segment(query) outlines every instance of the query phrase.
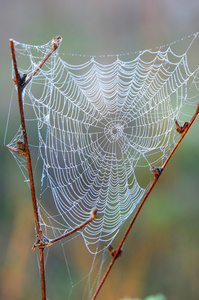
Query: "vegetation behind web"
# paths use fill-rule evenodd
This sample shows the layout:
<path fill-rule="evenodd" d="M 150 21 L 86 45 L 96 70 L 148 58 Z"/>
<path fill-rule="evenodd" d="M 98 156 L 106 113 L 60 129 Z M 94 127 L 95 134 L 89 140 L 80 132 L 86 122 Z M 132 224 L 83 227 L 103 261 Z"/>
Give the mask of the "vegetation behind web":
<path fill-rule="evenodd" d="M 147 296 L 147 297 L 142 300 L 165 300 L 166 300 L 166 297 L 164 295 L 160 294 L 152 296 Z M 139 298 L 124 298 L 120 299 L 117 300 L 141 300 L 143 299 Z"/>

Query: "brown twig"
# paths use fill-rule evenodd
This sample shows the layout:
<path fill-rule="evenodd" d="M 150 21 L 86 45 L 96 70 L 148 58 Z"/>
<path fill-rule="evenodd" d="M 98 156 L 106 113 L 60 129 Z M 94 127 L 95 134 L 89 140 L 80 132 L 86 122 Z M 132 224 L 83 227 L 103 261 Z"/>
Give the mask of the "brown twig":
<path fill-rule="evenodd" d="M 26 156 L 26 153 L 20 150 L 18 150 L 14 148 L 10 147 L 7 145 L 5 145 L 5 147 L 14 152 L 16 152 L 22 155 Z"/>
<path fill-rule="evenodd" d="M 27 74 L 20 75 L 18 71 L 16 58 L 15 53 L 13 40 L 10 40 L 10 45 L 15 75 L 14 74 L 13 80 L 17 87 L 19 108 L 23 137 L 23 141 L 18 139 L 16 143 L 16 149 L 8 146 L 5 146 L 9 149 L 13 151 L 23 155 L 26 157 L 29 177 L 31 192 L 33 208 L 34 213 L 37 236 L 37 240 L 32 249 L 33 251 L 37 246 L 39 249 L 40 270 L 41 280 L 41 284 L 42 300 L 46 300 L 46 285 L 45 278 L 44 255 L 44 248 L 51 245 L 56 242 L 70 235 L 84 227 L 92 221 L 96 217 L 97 209 L 95 208 L 92 210 L 90 218 L 86 221 L 77 227 L 73 230 L 63 235 L 51 240 L 44 236 L 40 227 L 40 224 L 38 210 L 36 199 L 32 168 L 30 152 L 29 151 L 27 135 L 25 124 L 24 113 L 23 109 L 22 94 L 24 88 L 41 68 L 50 56 L 57 48 L 62 38 L 60 36 L 53 38 L 51 45 L 51 49 L 36 68 L 27 80 Z"/>
<path fill-rule="evenodd" d="M 34 183 L 33 176 L 31 161 L 31 158 L 28 145 L 27 133 L 26 131 L 24 115 L 22 99 L 22 82 L 21 77 L 18 72 L 17 63 L 14 49 L 14 45 L 13 40 L 10 40 L 10 45 L 13 63 L 13 65 L 15 73 L 15 78 L 14 80 L 17 87 L 18 97 L 19 110 L 20 114 L 21 124 L 23 136 L 24 141 L 25 149 L 23 152 L 24 155 L 24 152 L 26 157 L 28 170 L 30 185 L 31 193 L 35 222 L 36 230 L 37 234 L 39 234 L 40 228 L 40 224 L 39 220 L 38 209 L 36 200 Z M 40 264 L 41 284 L 42 296 L 42 300 L 46 299 L 45 278 L 44 266 L 43 249 L 39 249 Z M 17 152 L 19 151 L 14 150 Z"/>
<path fill-rule="evenodd" d="M 25 147 L 25 151 L 22 153 L 25 153 L 26 158 L 27 162 L 28 171 L 30 183 L 31 194 L 33 207 L 35 222 L 36 230 L 37 234 L 38 234 L 40 230 L 40 226 L 38 212 L 37 204 L 36 200 L 34 184 L 31 160 L 28 144 L 27 134 L 25 124 L 24 114 L 23 107 L 22 96 L 21 77 L 18 72 L 17 63 L 15 53 L 13 40 L 10 40 L 10 45 L 13 63 L 14 70 L 15 74 L 15 83 L 17 87 L 18 97 L 19 110 L 20 114 L 21 124 L 24 142 Z"/>
<path fill-rule="evenodd" d="M 40 268 L 41 284 L 41 290 L 42 296 L 42 300 L 46 300 L 46 288 L 45 273 L 44 258 L 44 248 L 39 248 L 39 254 Z"/>
<path fill-rule="evenodd" d="M 12 147 L 7 146 L 7 148 L 18 153 L 25 155 L 27 160 L 27 164 L 29 176 L 31 192 L 33 207 L 34 214 L 37 234 L 39 234 L 40 230 L 40 225 L 39 221 L 37 204 L 36 200 L 34 184 L 31 160 L 28 144 L 27 134 L 25 124 L 22 96 L 22 91 L 26 85 L 30 82 L 33 77 L 43 65 L 50 56 L 57 48 L 58 47 L 61 40 L 61 36 L 60 36 L 53 38 L 51 45 L 51 49 L 36 68 L 33 72 L 28 79 L 26 79 L 27 75 L 25 74 L 24 73 L 21 77 L 18 71 L 17 64 L 14 47 L 14 43 L 13 40 L 10 40 L 10 45 L 13 63 L 14 70 L 15 74 L 13 80 L 17 86 L 18 98 L 19 110 L 20 114 L 21 124 L 23 136 L 24 141 L 23 142 L 19 140 L 17 143 L 22 142 L 24 147 L 23 151 L 17 147 L 19 149 L 10 148 Z"/>
<path fill-rule="evenodd" d="M 62 37 L 60 36 L 55 37 L 52 41 L 51 45 L 51 49 L 39 64 L 27 80 L 25 80 L 23 86 L 22 84 L 23 89 L 31 80 L 35 75 L 42 67 L 47 60 L 51 55 L 58 47 L 62 39 Z"/>
<path fill-rule="evenodd" d="M 36 247 L 41 248 L 45 248 L 52 245 L 53 244 L 58 241 L 69 236 L 70 235 L 78 231 L 87 225 L 94 219 L 96 218 L 97 210 L 96 208 L 93 208 L 90 218 L 83 223 L 78 226 L 69 232 L 66 233 L 60 236 L 50 240 L 51 239 L 49 239 L 43 235 L 42 230 L 37 236 L 37 240 L 33 246 L 32 249 L 33 251 Z"/>
<path fill-rule="evenodd" d="M 62 235 L 51 240 L 49 240 L 49 243 L 45 246 L 49 246 L 58 241 L 78 231 L 87 225 L 94 219 L 96 218 L 97 209 L 96 208 L 92 208 L 94 209 L 92 210 L 90 218 L 86 221 L 80 225 L 75 228 L 71 231 Z"/>
<path fill-rule="evenodd" d="M 37 236 L 39 235 L 41 231 L 37 204 L 36 200 L 34 183 L 33 176 L 31 160 L 30 152 L 29 151 L 27 135 L 25 123 L 23 105 L 22 96 L 22 92 L 24 88 L 41 68 L 46 61 L 50 56 L 57 48 L 61 40 L 61 36 L 57 36 L 59 37 L 54 38 L 51 44 L 51 49 L 41 62 L 36 68 L 33 72 L 28 79 L 26 79 L 27 75 L 26 74 L 20 75 L 18 71 L 16 58 L 15 53 L 13 40 L 10 40 L 10 45 L 11 51 L 14 70 L 15 74 L 13 80 L 17 86 L 18 98 L 19 109 L 23 136 L 23 141 L 17 141 L 17 149 L 12 148 L 8 146 L 6 147 L 11 150 L 23 155 L 26 156 L 28 170 L 30 185 L 31 193 L 35 223 L 36 228 Z M 44 252 L 43 254 L 44 249 L 40 247 L 39 250 L 40 266 L 41 282 L 42 300 L 46 299 L 45 275 L 44 262 Z"/>
<path fill-rule="evenodd" d="M 96 298 L 104 283 L 116 259 L 121 251 L 123 245 L 138 215 L 146 200 L 150 194 L 153 188 L 158 180 L 159 177 L 174 153 L 177 148 L 186 134 L 190 127 L 193 123 L 199 113 L 199 101 L 197 107 L 197 108 L 190 122 L 185 124 L 187 125 L 185 127 L 182 133 L 181 131 L 181 136 L 170 153 L 168 157 L 165 162 L 161 168 L 155 167 L 151 170 L 154 172 L 154 179 L 148 190 L 143 198 L 136 211 L 119 245 L 116 251 L 114 251 L 114 255 L 112 260 L 109 265 L 100 283 L 93 296 L 92 300 L 96 299 Z"/>

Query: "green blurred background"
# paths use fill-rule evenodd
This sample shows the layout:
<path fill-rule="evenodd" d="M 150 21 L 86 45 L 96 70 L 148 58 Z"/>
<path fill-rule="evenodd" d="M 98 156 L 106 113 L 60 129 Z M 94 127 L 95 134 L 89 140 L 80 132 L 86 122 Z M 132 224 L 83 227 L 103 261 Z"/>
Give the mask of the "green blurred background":
<path fill-rule="evenodd" d="M 40 299 L 40 286 L 36 251 L 32 253 L 31 248 L 35 240 L 33 215 L 29 190 L 24 182 L 22 175 L 10 153 L 4 146 L 4 136 L 10 100 L 12 95 L 13 85 L 11 78 L 11 57 L 9 47 L 9 37 L 24 43 L 37 44 L 44 44 L 59 34 L 63 37 L 62 52 L 92 54 L 109 54 L 141 50 L 165 44 L 193 33 L 199 31 L 199 0 L 193 0 L 121 0 L 56 0 L 36 0 L 32 1 L 24 0 L 0 0 L 0 54 L 1 78 L 0 83 L 1 97 L 0 158 L 1 162 L 0 173 L 1 196 L 0 201 L 0 295 L 0 299 L 11 300 Z M 199 119 L 193 126 L 161 177 L 158 185 L 152 193 L 139 216 L 133 229 L 125 245 L 125 252 L 115 265 L 98 298 L 112 300 L 124 297 L 144 297 L 148 295 L 162 293 L 169 299 L 180 300 L 199 300 L 199 203 L 198 199 L 199 181 Z M 62 289 L 62 277 L 52 273 L 46 286 L 53 290 L 53 285 L 58 285 Z M 61 263 L 61 259 L 55 252 L 51 259 L 52 266 L 56 269 L 55 274 L 62 274 L 61 266 L 66 264 Z M 16 114 L 11 121 L 13 128 L 18 124 L 18 113 L 16 92 L 12 101 L 16 101 Z M 52 291 L 48 299 L 67 299 L 57 292 L 55 297 Z M 8 131 L 7 142 L 12 138 Z"/>

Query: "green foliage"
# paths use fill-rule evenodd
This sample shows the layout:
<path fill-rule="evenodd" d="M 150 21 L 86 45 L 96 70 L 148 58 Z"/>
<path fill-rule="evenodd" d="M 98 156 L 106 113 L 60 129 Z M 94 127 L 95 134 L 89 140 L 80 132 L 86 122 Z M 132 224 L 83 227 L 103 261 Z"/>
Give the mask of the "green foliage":
<path fill-rule="evenodd" d="M 160 294 L 152 296 L 148 296 L 144 299 L 143 300 L 162 300 L 166 300 L 166 297 L 164 295 Z M 121 299 L 117 299 L 120 300 L 142 300 L 141 298 L 133 298 L 135 299 L 131 298 L 125 298 Z"/>
<path fill-rule="evenodd" d="M 144 299 L 146 300 L 166 300 L 166 297 L 164 295 L 160 294 L 153 296 L 149 296 Z"/>

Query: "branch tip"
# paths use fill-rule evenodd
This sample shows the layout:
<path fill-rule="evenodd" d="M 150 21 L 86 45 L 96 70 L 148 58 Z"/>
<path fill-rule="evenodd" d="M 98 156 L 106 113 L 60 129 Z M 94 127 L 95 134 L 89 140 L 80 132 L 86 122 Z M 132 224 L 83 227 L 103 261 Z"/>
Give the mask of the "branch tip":
<path fill-rule="evenodd" d="M 7 145 L 5 145 L 6 148 L 12 151 L 23 155 L 26 156 L 26 152 L 24 151 L 13 148 Z"/>
<path fill-rule="evenodd" d="M 62 37 L 60 36 L 55 37 L 52 41 L 51 46 L 53 51 L 55 51 L 58 47 L 62 40 Z"/>
<path fill-rule="evenodd" d="M 96 218 L 97 213 L 97 209 L 98 208 L 94 207 L 91 212 L 91 218 L 92 220 Z"/>

